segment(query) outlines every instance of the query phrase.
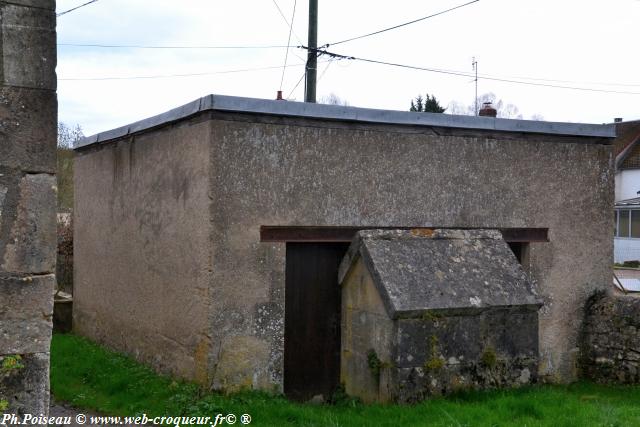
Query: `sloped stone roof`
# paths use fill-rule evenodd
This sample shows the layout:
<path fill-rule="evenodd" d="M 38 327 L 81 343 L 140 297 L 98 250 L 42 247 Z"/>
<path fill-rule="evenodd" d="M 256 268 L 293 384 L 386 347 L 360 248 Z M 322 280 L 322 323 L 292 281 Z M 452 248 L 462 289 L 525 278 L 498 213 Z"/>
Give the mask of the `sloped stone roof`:
<path fill-rule="evenodd" d="M 339 272 L 339 283 L 343 281 L 354 262 L 361 257 L 370 273 L 383 300 L 390 318 L 421 316 L 427 310 L 455 312 L 479 311 L 492 307 L 526 306 L 536 310 L 542 304 L 526 274 L 499 231 L 489 230 L 414 229 L 410 230 L 366 230 L 358 232 L 341 264 Z"/>

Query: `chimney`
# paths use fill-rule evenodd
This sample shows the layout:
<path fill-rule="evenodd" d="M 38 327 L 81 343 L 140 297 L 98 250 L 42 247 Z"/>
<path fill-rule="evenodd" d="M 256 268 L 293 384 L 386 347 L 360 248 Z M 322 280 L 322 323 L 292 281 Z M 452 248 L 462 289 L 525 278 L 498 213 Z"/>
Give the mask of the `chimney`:
<path fill-rule="evenodd" d="M 496 118 L 497 114 L 497 110 L 496 109 L 492 107 L 492 103 L 490 102 L 485 102 L 484 104 L 483 102 L 483 106 L 479 111 L 479 116 L 492 117 Z"/>
<path fill-rule="evenodd" d="M 618 118 L 614 118 L 614 123 L 621 123 L 623 120 L 623 118 L 619 117 Z"/>
<path fill-rule="evenodd" d="M 282 90 L 278 90 L 277 92 L 277 96 L 276 100 L 284 100 L 282 96 Z"/>

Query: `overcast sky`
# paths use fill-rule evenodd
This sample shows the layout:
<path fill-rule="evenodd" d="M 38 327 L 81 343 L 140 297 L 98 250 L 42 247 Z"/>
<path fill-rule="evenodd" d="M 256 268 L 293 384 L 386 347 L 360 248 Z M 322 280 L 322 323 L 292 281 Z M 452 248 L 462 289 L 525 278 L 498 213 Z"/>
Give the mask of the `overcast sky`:
<path fill-rule="evenodd" d="M 168 110 L 210 93 L 273 99 L 280 88 L 286 49 L 152 49 L 81 47 L 62 44 L 136 45 L 153 46 L 286 46 L 289 30 L 275 3 L 290 21 L 295 0 L 100 0 L 58 18 L 58 74 L 59 120 L 71 125 L 80 124 L 87 135 L 119 126 Z M 638 52 L 639 0 L 539 0 L 533 1 L 481 0 L 465 7 L 388 32 L 328 47 L 329 51 L 350 56 L 472 75 L 472 57 L 477 58 L 479 71 L 478 94 L 492 92 L 505 103 L 515 104 L 526 120 L 537 113 L 550 121 L 604 123 L 622 116 L 625 120 L 640 119 L 640 56 Z M 322 55 L 318 68 L 318 98 L 334 93 L 354 106 L 407 111 L 411 99 L 419 94 L 433 93 L 444 107 L 453 102 L 470 105 L 474 98 L 475 84 L 471 77 L 401 68 L 352 60 L 332 60 Z M 399 0 L 393 1 L 319 0 L 319 44 L 333 43 L 449 9 L 471 0 Z M 306 52 L 293 47 L 289 52 L 282 88 L 286 98 L 303 100 L 303 81 L 295 88 L 303 74 Z M 307 44 L 308 1 L 297 0 L 290 45 Z M 58 13 L 79 5 L 88 0 L 57 0 Z M 588 91 L 489 80 L 484 77 L 548 85 L 579 87 Z M 199 74 L 194 76 L 105 80 L 69 80 Z M 262 70 L 229 72 L 257 68 Z"/>

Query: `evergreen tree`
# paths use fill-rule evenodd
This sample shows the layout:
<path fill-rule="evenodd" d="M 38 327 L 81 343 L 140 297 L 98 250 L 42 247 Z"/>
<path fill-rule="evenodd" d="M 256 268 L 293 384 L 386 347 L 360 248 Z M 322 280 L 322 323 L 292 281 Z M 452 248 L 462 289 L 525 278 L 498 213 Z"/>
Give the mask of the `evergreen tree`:
<path fill-rule="evenodd" d="M 424 112 L 439 113 L 443 113 L 446 109 L 441 106 L 437 100 L 436 97 L 426 93 L 426 99 L 419 95 L 415 98 L 415 102 L 411 100 L 410 112 Z"/>

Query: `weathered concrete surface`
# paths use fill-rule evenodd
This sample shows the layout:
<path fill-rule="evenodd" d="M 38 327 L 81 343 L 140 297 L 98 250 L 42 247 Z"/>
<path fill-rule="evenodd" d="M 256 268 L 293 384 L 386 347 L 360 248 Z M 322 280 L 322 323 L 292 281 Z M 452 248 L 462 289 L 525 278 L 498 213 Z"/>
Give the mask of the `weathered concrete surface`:
<path fill-rule="evenodd" d="M 74 331 L 116 349 L 126 352 L 162 371 L 206 383 L 209 375 L 210 340 L 206 320 L 209 302 L 211 238 L 208 168 L 208 147 L 209 122 L 183 124 L 176 128 L 151 135 L 136 137 L 78 155 L 75 161 L 74 264 Z"/>
<path fill-rule="evenodd" d="M 55 160 L 57 109 L 55 90 L 56 39 L 55 34 L 55 2 L 42 0 L 19 0 L 9 2 L 0 0 L 0 405 L 8 405 L 5 412 L 19 414 L 47 414 L 49 401 L 49 350 L 55 281 Z"/>
<path fill-rule="evenodd" d="M 358 258 L 343 281 L 342 293 L 340 381 L 344 386 L 347 394 L 361 398 L 365 402 L 388 402 L 392 400 L 395 389 L 395 354 L 393 344 L 397 339 L 397 328 L 389 316 L 375 284 L 362 259 Z M 371 360 L 374 354 L 376 360 Z"/>
<path fill-rule="evenodd" d="M 124 344 L 126 330 L 131 342 L 143 342 L 181 324 L 181 337 L 203 334 L 210 338 L 208 373 L 211 384 L 240 384 L 263 389 L 282 386 L 282 358 L 284 334 L 284 244 L 259 242 L 260 225 L 391 226 L 482 228 L 549 227 L 550 242 L 530 244 L 528 270 L 545 305 L 540 313 L 541 377 L 551 381 L 570 381 L 576 378 L 575 360 L 583 306 L 589 294 L 610 282 L 611 239 L 602 230 L 612 229 L 610 210 L 613 200 L 610 146 L 595 138 L 405 125 L 337 122 L 332 120 L 210 111 L 198 114 L 176 123 L 160 123 L 134 136 L 78 149 L 76 176 L 77 214 L 75 252 L 85 258 L 76 261 L 75 286 L 88 288 L 79 304 L 86 304 L 75 320 L 86 335 Z M 205 286 L 209 293 L 190 312 L 196 327 L 176 318 L 167 305 L 186 302 L 189 297 L 173 293 L 185 280 L 193 256 L 208 278 L 199 277 L 198 291 L 183 291 L 200 296 Z M 181 181 L 198 186 L 207 180 L 209 186 L 197 209 L 190 209 L 189 215 L 206 215 L 197 221 L 182 221 L 183 205 L 139 200 L 146 192 L 163 201 Z M 164 228 L 181 221 L 182 227 L 174 240 L 160 240 L 133 216 L 145 204 L 150 219 L 155 218 Z M 130 170 L 145 170 L 157 177 L 143 182 L 134 174 L 117 181 L 116 156 L 126 157 L 134 151 L 137 164 Z M 165 313 L 143 318 L 144 333 L 138 333 L 133 301 L 162 301 Z M 226 350 L 240 347 L 247 341 L 259 352 L 242 361 L 242 374 L 232 368 L 239 352 Z M 186 175 L 192 182 L 167 171 L 181 167 L 205 172 Z M 149 344 L 139 358 L 149 360 L 160 352 Z M 209 130 L 190 133 L 185 128 L 205 121 Z M 104 306 L 115 294 L 119 304 Z M 188 155 L 197 144 L 199 155 Z M 148 274 L 159 268 L 166 274 Z M 176 360 L 189 360 L 186 352 Z M 166 295 L 149 289 L 169 290 Z M 149 250 L 164 256 L 147 256 Z M 175 367 L 175 362 L 164 359 L 164 363 Z M 194 320 L 204 312 L 206 320 Z"/>
<path fill-rule="evenodd" d="M 408 230 L 364 230 L 357 234 L 341 264 L 339 278 L 343 288 L 341 378 L 347 392 L 368 402 L 379 401 L 415 402 L 430 396 L 466 389 L 518 386 L 536 381 L 538 368 L 538 309 L 540 304 L 524 271 L 498 231 L 423 229 Z"/>
<path fill-rule="evenodd" d="M 213 254 L 212 319 L 214 343 L 224 344 L 241 335 L 259 335 L 269 344 L 269 366 L 255 366 L 254 375 L 269 376 L 276 385 L 281 382 L 283 328 L 277 323 L 284 304 L 284 244 L 259 243 L 259 225 L 382 226 L 505 227 L 549 227 L 550 243 L 531 243 L 528 267 L 544 304 L 540 314 L 541 377 L 550 381 L 571 381 L 577 378 L 576 359 L 583 304 L 592 292 L 609 284 L 613 241 L 602 230 L 611 229 L 612 184 L 610 146 L 564 142 L 562 138 L 552 139 L 482 133 L 440 135 L 433 129 L 351 126 L 336 123 L 234 118 L 212 122 L 212 143 Z M 275 313 L 272 321 L 265 323 L 259 311 L 265 306 Z"/>
<path fill-rule="evenodd" d="M 588 302 L 585 312 L 584 328 L 581 346 L 581 372 L 583 376 L 595 381 L 607 383 L 640 383 L 640 317 L 640 297 L 636 294 L 624 295 L 618 292 L 606 294 L 604 292 L 595 294 Z"/>

